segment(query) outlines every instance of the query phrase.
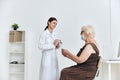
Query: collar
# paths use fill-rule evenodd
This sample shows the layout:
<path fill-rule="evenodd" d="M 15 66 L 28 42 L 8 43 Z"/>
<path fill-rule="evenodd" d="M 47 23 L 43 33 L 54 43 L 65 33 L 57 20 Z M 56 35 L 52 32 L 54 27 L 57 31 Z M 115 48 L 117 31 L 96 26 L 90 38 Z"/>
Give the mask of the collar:
<path fill-rule="evenodd" d="M 46 30 L 47 34 L 53 34 L 55 32 L 50 33 L 50 32 L 47 28 Z"/>

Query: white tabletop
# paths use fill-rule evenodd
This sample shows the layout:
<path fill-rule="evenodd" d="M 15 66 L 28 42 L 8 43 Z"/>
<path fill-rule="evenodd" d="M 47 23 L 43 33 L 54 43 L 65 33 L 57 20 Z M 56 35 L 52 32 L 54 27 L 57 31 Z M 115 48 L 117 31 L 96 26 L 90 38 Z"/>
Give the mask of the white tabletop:
<path fill-rule="evenodd" d="M 104 63 L 120 63 L 120 60 L 103 60 Z"/>

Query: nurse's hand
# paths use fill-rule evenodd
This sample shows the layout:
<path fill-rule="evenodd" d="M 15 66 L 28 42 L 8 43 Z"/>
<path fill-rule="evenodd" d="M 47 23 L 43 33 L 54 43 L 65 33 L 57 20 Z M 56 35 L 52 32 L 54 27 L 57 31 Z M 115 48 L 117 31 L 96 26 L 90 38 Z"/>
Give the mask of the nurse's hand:
<path fill-rule="evenodd" d="M 57 50 L 60 46 L 60 43 L 59 42 L 56 46 Z"/>
<path fill-rule="evenodd" d="M 60 40 L 59 39 L 55 39 L 53 43 L 57 49 L 58 48 L 61 46 L 59 44 Z"/>

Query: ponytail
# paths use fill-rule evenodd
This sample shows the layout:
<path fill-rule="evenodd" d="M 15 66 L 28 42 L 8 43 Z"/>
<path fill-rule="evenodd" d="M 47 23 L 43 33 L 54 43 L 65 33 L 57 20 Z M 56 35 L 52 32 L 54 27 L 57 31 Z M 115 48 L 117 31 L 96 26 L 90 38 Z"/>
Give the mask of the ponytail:
<path fill-rule="evenodd" d="M 49 27 L 47 25 L 44 30 L 45 30 Z"/>

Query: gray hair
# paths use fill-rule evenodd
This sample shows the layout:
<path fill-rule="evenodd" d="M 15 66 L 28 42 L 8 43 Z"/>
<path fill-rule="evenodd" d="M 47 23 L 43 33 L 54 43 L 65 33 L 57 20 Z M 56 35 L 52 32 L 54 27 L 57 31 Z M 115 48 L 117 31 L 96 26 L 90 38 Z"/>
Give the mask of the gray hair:
<path fill-rule="evenodd" d="M 95 37 L 95 33 L 94 28 L 90 25 L 84 25 L 83 27 L 82 25 L 81 31 L 82 33 L 82 31 L 87 33 L 90 37 L 94 38 Z"/>

